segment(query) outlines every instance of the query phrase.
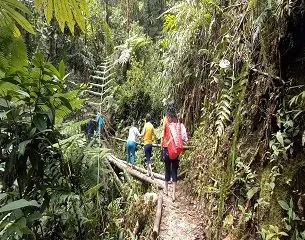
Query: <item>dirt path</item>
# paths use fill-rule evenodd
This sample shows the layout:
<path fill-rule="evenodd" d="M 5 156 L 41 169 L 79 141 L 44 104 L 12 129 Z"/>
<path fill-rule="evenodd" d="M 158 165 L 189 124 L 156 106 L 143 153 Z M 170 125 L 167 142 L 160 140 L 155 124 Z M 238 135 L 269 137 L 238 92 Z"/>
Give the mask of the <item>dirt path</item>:
<path fill-rule="evenodd" d="M 174 203 L 171 198 L 172 188 L 169 184 L 169 192 L 168 196 L 163 194 L 163 204 L 162 215 L 158 240 L 205 240 L 204 234 L 203 221 L 204 217 L 201 211 L 197 202 L 182 191 L 180 186 L 181 182 L 179 182 L 177 188 L 178 188 L 176 200 Z M 112 155 L 109 155 L 108 158 L 109 161 L 114 164 L 121 169 L 125 170 L 132 175 L 137 178 L 144 180 L 153 184 L 160 188 L 164 187 L 164 181 L 156 178 L 153 180 L 149 177 L 146 176 L 146 170 L 140 168 L 134 169 L 128 168 L 127 163 L 119 159 Z"/>
<path fill-rule="evenodd" d="M 203 224 L 203 217 L 199 210 L 198 206 L 195 201 L 186 196 L 182 191 L 177 191 L 177 199 L 173 203 L 170 196 L 171 190 L 170 188 L 169 196 L 165 196 L 163 193 L 163 205 L 162 218 L 160 226 L 160 234 L 158 238 L 160 240 L 201 240 L 205 239 L 204 237 Z"/>

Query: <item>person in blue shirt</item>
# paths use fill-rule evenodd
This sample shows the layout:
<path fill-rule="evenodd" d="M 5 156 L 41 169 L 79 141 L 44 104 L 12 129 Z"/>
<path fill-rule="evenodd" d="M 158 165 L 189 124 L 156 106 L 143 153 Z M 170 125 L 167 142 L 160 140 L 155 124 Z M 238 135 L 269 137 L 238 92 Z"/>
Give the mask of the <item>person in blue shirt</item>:
<path fill-rule="evenodd" d="M 103 128 L 105 124 L 104 118 L 102 117 L 101 113 L 97 113 L 96 118 L 97 125 L 96 132 L 97 136 L 100 136 L 102 133 Z"/>
<path fill-rule="evenodd" d="M 86 133 L 88 141 L 91 141 L 92 136 L 94 135 L 94 131 L 95 125 L 96 123 L 94 118 L 92 118 L 87 122 L 86 129 Z"/>

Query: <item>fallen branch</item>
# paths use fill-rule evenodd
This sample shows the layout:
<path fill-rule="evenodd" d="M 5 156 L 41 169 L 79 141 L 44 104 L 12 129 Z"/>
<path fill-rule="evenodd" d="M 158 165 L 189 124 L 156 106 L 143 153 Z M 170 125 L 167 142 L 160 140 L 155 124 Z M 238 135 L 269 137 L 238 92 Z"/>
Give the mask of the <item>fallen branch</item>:
<path fill-rule="evenodd" d="M 162 194 L 159 193 L 158 197 L 158 201 L 157 206 L 156 214 L 154 222 L 152 235 L 153 239 L 156 239 L 159 234 L 159 230 L 162 214 L 162 206 L 163 198 Z"/>
<path fill-rule="evenodd" d="M 177 178 L 179 179 L 177 180 L 181 180 L 185 178 L 187 172 L 185 169 L 184 171 L 179 174 L 178 174 Z"/>
<path fill-rule="evenodd" d="M 125 171 L 127 172 L 138 179 L 143 182 L 149 183 L 155 185 L 157 185 L 157 187 L 163 189 L 163 182 L 157 179 L 153 180 L 149 177 L 145 175 L 144 175 L 138 171 L 134 169 L 127 167 L 129 166 L 116 159 L 111 155 L 108 156 L 108 161 L 113 164 L 120 169 Z"/>
<path fill-rule="evenodd" d="M 267 77 L 271 77 L 271 78 L 281 81 L 284 85 L 285 83 L 284 81 L 281 77 L 277 76 L 276 76 L 272 74 L 270 74 L 266 72 L 264 72 L 253 67 L 251 67 L 250 70 L 259 74 L 263 75 Z"/>
<path fill-rule="evenodd" d="M 122 142 L 126 142 L 126 139 L 122 139 L 117 137 L 111 137 L 114 139 Z M 190 150 L 194 148 L 193 146 L 184 146 L 184 150 Z M 159 144 L 152 144 L 152 147 L 157 147 L 161 148 L 161 145 Z M 142 146 L 144 146 L 144 143 L 140 143 L 138 142 L 135 144 Z"/>

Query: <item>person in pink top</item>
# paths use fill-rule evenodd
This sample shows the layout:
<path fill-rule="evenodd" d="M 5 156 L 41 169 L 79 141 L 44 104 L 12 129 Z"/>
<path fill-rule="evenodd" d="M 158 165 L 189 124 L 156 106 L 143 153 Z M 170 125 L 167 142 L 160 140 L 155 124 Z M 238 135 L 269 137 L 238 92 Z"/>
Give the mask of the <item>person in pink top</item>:
<path fill-rule="evenodd" d="M 173 123 L 177 123 L 180 122 L 175 109 L 174 104 L 175 103 L 171 102 L 168 105 L 167 112 L 163 122 L 163 129 L 161 141 L 162 151 L 162 157 L 164 161 L 165 165 L 165 181 L 164 192 L 167 196 L 168 192 L 168 184 L 172 177 L 173 186 L 172 199 L 174 202 L 176 198 L 177 174 L 178 176 L 179 161 L 178 157 L 175 159 L 171 159 L 169 158 L 168 149 L 168 144 L 171 138 L 171 132 L 170 134 L 169 124 L 175 122 Z M 185 143 L 188 140 L 185 127 L 182 122 L 181 125 L 181 131 L 182 139 Z"/>

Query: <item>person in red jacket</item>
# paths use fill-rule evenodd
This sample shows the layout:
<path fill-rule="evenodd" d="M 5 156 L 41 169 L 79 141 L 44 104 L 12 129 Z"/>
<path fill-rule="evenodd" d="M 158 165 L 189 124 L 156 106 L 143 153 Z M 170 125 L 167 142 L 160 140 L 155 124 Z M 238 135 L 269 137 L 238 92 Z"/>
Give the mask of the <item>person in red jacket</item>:
<path fill-rule="evenodd" d="M 175 159 L 170 159 L 168 153 L 168 144 L 171 138 L 171 135 L 169 127 L 169 123 L 176 122 L 174 123 L 178 122 L 178 117 L 176 113 L 176 110 L 174 106 L 174 102 L 170 102 L 168 105 L 166 115 L 163 121 L 163 131 L 161 140 L 162 156 L 163 159 L 165 164 L 165 185 L 164 192 L 167 196 L 168 192 L 168 184 L 172 177 L 173 186 L 172 199 L 174 202 L 176 198 L 177 177 L 179 165 L 179 161 L 178 157 Z"/>

